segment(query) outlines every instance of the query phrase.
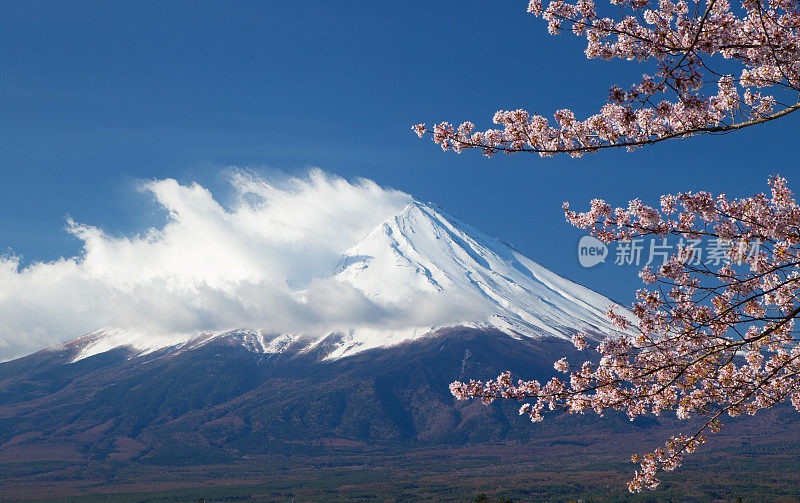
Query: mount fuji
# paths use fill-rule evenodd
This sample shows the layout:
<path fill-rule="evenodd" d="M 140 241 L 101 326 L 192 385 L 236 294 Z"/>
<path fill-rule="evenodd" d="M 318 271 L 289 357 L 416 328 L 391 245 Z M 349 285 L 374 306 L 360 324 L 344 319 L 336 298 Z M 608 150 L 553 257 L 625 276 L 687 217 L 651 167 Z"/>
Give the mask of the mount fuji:
<path fill-rule="evenodd" d="M 412 202 L 351 246 L 331 268 L 329 280 L 397 317 L 389 327 L 380 323 L 340 327 L 325 334 L 290 334 L 255 328 L 240 328 L 158 338 L 120 329 L 104 329 L 0 365 L 0 467 L 31 463 L 48 467 L 37 480 L 59 481 L 84 471 L 65 467 L 92 465 L 95 474 L 143 473 L 153 467 L 244 463 L 302 452 L 317 460 L 294 463 L 316 463 L 330 449 L 425 449 L 437 446 L 460 447 L 500 442 L 527 442 L 585 434 L 585 427 L 551 422 L 533 429 L 512 404 L 456 403 L 447 387 L 454 379 L 493 378 L 506 369 L 521 377 L 545 380 L 554 375 L 553 362 L 562 356 L 580 359 L 569 339 L 579 331 L 598 338 L 615 330 L 603 315 L 613 301 L 551 272 L 505 244 L 445 213 L 434 205 Z M 8 480 L 8 487 L 29 487 L 30 476 Z M 93 480 L 94 487 L 117 483 L 122 479 Z M 447 316 L 429 317 L 429 309 Z M 296 292 L 301 302 L 309 292 Z M 157 468 L 153 477 L 167 476 Z M 178 486 L 186 481 L 176 474 Z"/>

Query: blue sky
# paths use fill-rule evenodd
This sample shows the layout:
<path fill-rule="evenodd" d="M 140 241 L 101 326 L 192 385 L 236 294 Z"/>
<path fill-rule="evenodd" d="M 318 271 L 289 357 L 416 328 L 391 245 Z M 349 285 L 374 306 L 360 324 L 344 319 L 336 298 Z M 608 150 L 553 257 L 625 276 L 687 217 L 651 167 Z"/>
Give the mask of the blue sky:
<path fill-rule="evenodd" d="M 766 189 L 767 175 L 781 172 L 797 188 L 800 171 L 796 154 L 800 115 L 732 135 L 667 143 L 634 152 L 606 152 L 577 160 L 521 156 L 486 159 L 476 152 L 449 154 L 410 133 L 412 123 L 469 120 L 487 128 L 494 110 L 522 107 L 546 115 L 567 106 L 583 117 L 601 107 L 613 82 L 626 86 L 650 68 L 634 64 L 586 61 L 579 38 L 548 36 L 543 22 L 525 13 L 526 2 L 462 1 L 350 2 L 2 2 L 0 8 L 0 250 L 12 250 L 27 262 L 76 255 L 82 243 L 64 231 L 66 215 L 116 234 L 139 232 L 164 220 L 148 196 L 134 190 L 139 181 L 171 177 L 224 191 L 223 174 L 229 166 L 260 168 L 268 173 L 299 174 L 313 166 L 347 178 L 362 176 L 439 204 L 458 217 L 510 243 L 545 266 L 624 302 L 640 284 L 634 270 L 606 264 L 589 270 L 580 267 L 574 250 L 582 233 L 565 224 L 560 203 L 568 200 L 580 208 L 596 195 L 618 204 L 636 196 L 654 202 L 660 193 L 696 189 L 746 196 Z"/>

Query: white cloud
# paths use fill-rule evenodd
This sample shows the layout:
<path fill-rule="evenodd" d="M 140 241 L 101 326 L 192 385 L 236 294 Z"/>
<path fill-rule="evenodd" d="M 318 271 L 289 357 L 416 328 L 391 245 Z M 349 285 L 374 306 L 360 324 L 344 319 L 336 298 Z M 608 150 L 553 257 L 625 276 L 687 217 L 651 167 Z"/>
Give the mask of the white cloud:
<path fill-rule="evenodd" d="M 314 170 L 304 177 L 273 184 L 250 172 L 236 172 L 230 177 L 235 196 L 234 203 L 223 207 L 210 191 L 196 184 L 182 185 L 171 179 L 148 182 L 142 185 L 169 214 L 166 224 L 134 236 L 113 236 L 91 225 L 69 222 L 67 229 L 85 243 L 80 256 L 21 267 L 17 256 L 0 257 L 0 360 L 18 356 L 105 327 L 129 328 L 154 337 L 247 326 L 276 332 L 321 334 L 334 328 L 357 324 L 376 327 L 419 321 L 422 325 L 441 322 L 452 316 L 453 298 L 409 303 L 407 307 L 378 305 L 351 286 L 327 279 L 341 254 L 377 225 L 399 212 L 412 198 L 406 193 L 382 188 L 370 180 L 349 181 Z"/>

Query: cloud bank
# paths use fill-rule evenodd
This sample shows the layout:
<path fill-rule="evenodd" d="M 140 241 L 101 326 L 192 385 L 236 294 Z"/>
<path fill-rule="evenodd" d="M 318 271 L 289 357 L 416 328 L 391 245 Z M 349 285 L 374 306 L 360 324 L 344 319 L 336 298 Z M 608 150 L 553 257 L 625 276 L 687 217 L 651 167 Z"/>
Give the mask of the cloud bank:
<path fill-rule="evenodd" d="M 235 201 L 223 207 L 209 190 L 197 184 L 182 185 L 170 178 L 141 184 L 169 214 L 165 224 L 134 236 L 113 236 L 94 226 L 69 221 L 67 230 L 83 242 L 83 251 L 77 256 L 50 262 L 37 262 L 22 268 L 18 256 L 0 256 L 0 360 L 16 357 L 106 327 L 130 328 L 150 337 L 169 337 L 201 331 L 237 328 L 255 328 L 281 333 L 319 335 L 344 327 L 357 325 L 387 328 L 411 322 L 422 326 L 444 323 L 457 316 L 455 302 L 409 299 L 402 305 L 378 305 L 351 286 L 327 279 L 341 254 L 379 224 L 394 215 L 412 200 L 407 193 L 382 188 L 370 180 L 349 181 L 314 170 L 304 177 L 273 183 L 253 173 L 240 171 L 230 175 Z"/>

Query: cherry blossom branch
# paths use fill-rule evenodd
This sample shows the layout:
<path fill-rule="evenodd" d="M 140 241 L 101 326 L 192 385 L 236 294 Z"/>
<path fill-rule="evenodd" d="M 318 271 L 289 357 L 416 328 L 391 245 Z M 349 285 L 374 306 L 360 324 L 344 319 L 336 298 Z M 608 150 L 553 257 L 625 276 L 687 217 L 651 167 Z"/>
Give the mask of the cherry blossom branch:
<path fill-rule="evenodd" d="M 504 128 L 476 131 L 473 122 L 465 122 L 456 127 L 444 121 L 429 128 L 419 123 L 412 128 L 421 138 L 428 134 L 445 150 L 481 149 L 485 155 L 525 153 L 536 153 L 545 157 L 561 154 L 577 157 L 604 149 L 625 147 L 630 150 L 668 140 L 706 134 L 726 134 L 784 117 L 800 109 L 800 8 L 794 0 L 766 0 L 767 11 L 760 0 L 742 0 L 738 12 L 732 9 L 728 0 L 707 0 L 701 15 L 698 7 L 691 16 L 686 1 L 659 0 L 657 7 L 649 0 L 610 0 L 620 8 L 619 18 L 599 17 L 595 0 L 553 1 L 544 9 L 540 0 L 532 0 L 527 11 L 546 20 L 551 34 L 570 31 L 587 39 L 586 55 L 590 58 L 656 61 L 656 76 L 647 75 L 627 92 L 614 85 L 610 92 L 610 101 L 596 114 L 582 121 L 577 120 L 571 110 L 563 109 L 554 113 L 555 125 L 543 117 L 521 110 L 496 112 L 493 121 Z M 737 62 L 741 68 L 739 77 L 719 74 L 710 69 L 709 60 L 719 56 Z M 705 73 L 712 75 L 717 85 L 717 93 L 707 98 Z M 758 88 L 771 88 L 788 96 L 791 100 L 761 94 Z"/>
<path fill-rule="evenodd" d="M 773 114 L 730 125 L 702 126 L 677 131 L 657 137 L 638 140 L 625 141 L 614 143 L 608 142 L 585 146 L 555 149 L 505 146 L 501 143 L 490 145 L 461 137 L 451 131 L 443 131 L 441 127 L 447 128 L 450 124 L 444 123 L 438 125 L 432 130 L 427 129 L 423 123 L 414 127 L 421 138 L 427 133 L 442 136 L 442 141 L 435 141 L 440 144 L 446 139 L 451 142 L 444 150 L 454 150 L 459 151 L 472 148 L 488 149 L 492 151 L 486 155 L 490 156 L 497 152 L 503 152 L 507 154 L 522 153 L 537 153 L 546 156 L 553 154 L 573 154 L 577 157 L 583 154 L 613 148 L 635 148 L 658 143 L 669 140 L 685 138 L 706 134 L 725 134 L 756 125 L 766 123 L 783 117 L 800 109 L 800 102 Z M 591 135 L 586 138 L 600 139 L 600 135 Z M 417 128 L 422 125 L 422 129 Z"/>
<path fill-rule="evenodd" d="M 564 205 L 566 220 L 606 242 L 629 241 L 633 235 L 708 237 L 725 241 L 725 262 L 717 271 L 700 262 L 695 266 L 693 245 L 680 247 L 657 271 L 647 266 L 639 273 L 645 283 L 655 287 L 640 290 L 630 311 L 638 321 L 634 324 L 610 308 L 607 314 L 620 331 L 595 342 L 597 358 L 572 367 L 564 357 L 553 364 L 557 371 L 569 374 L 569 380 L 554 378 L 544 384 L 532 380 L 513 383 L 507 371 L 493 381 L 452 382 L 450 391 L 459 399 L 479 398 L 488 403 L 499 398 L 525 401 L 519 412 L 539 422 L 548 409 L 571 412 L 624 410 L 631 419 L 647 413 L 658 414 L 671 409 L 682 420 L 696 414 L 710 419 L 693 435 L 673 437 L 660 448 L 638 459 L 641 467 L 628 487 L 633 491 L 656 487 L 658 472 L 678 468 L 684 456 L 706 441 L 704 431 L 721 429 L 720 415 L 754 414 L 788 397 L 800 411 L 800 337 L 794 324 L 800 315 L 800 208 L 782 177 L 770 178 L 771 195 L 760 194 L 739 200 L 701 192 L 662 196 L 659 210 L 634 199 L 624 208 L 615 208 L 596 198 L 587 212 L 574 212 Z M 589 336 L 577 334 L 572 341 L 579 350 L 587 349 Z M 771 246 L 755 246 L 763 241 Z"/>

